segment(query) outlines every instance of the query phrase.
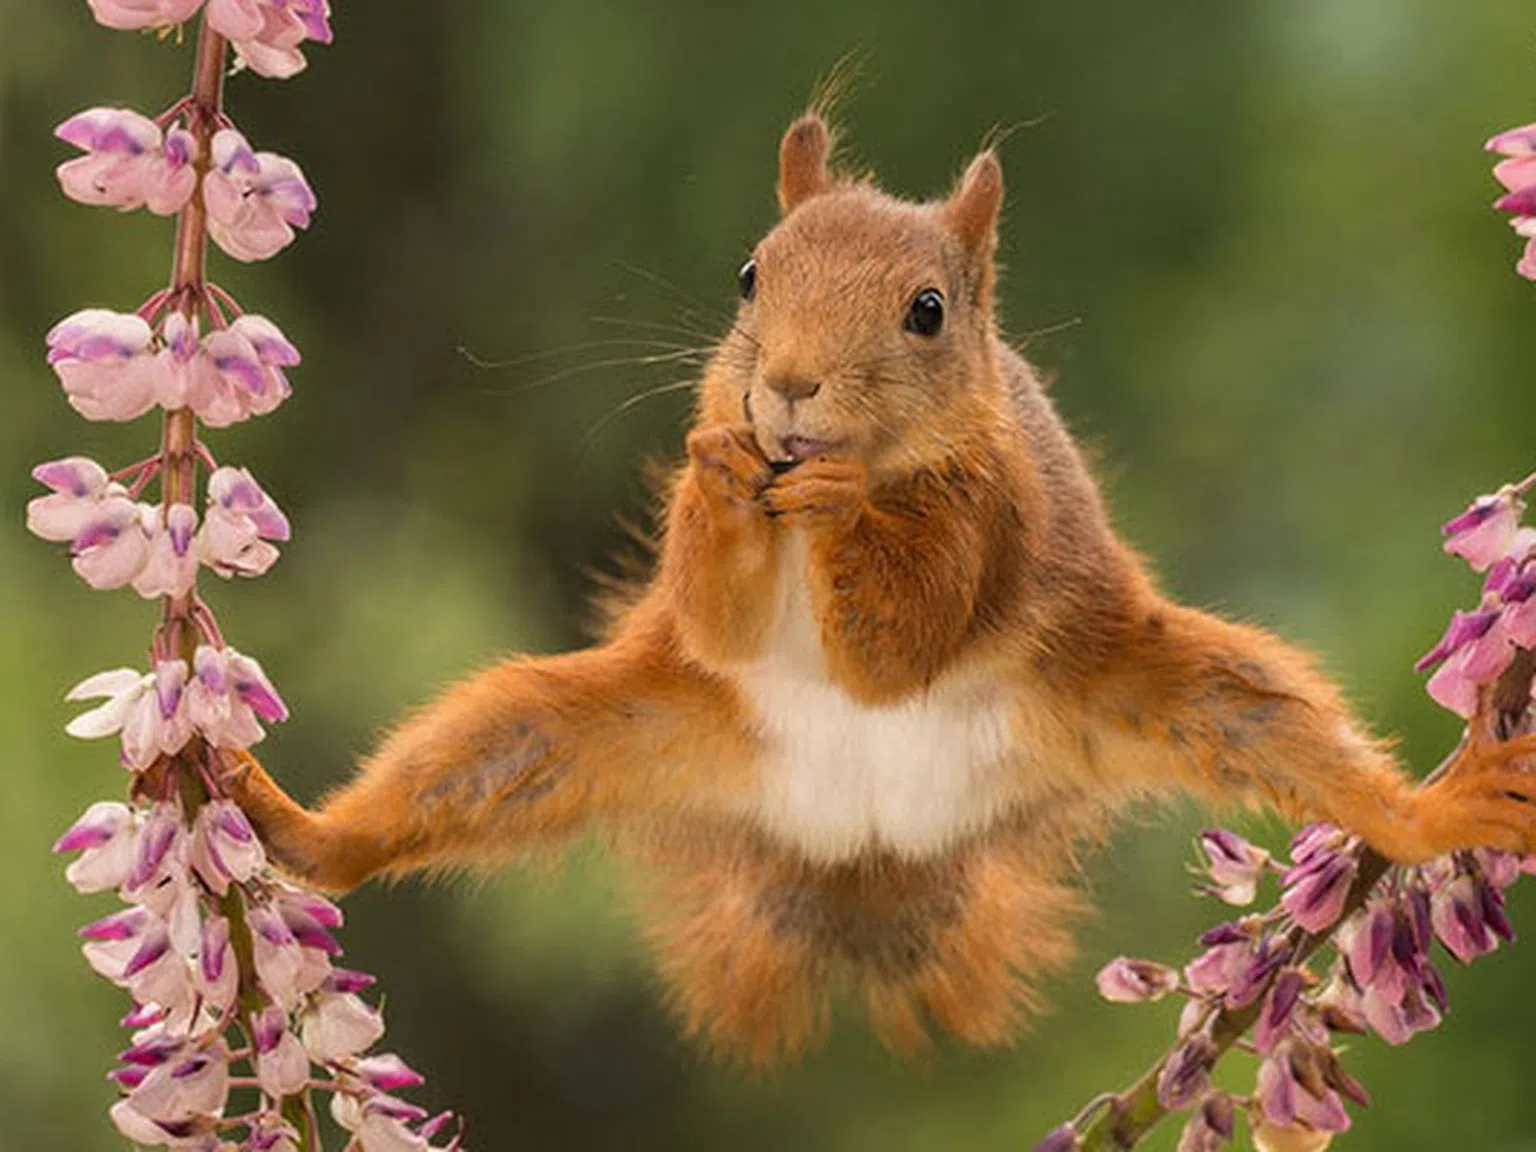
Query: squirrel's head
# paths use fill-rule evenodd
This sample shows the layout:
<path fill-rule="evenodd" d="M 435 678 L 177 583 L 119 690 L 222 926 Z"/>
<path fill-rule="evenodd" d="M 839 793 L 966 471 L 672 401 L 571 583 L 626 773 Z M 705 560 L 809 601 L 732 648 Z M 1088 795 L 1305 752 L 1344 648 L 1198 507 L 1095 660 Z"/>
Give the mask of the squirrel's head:
<path fill-rule="evenodd" d="M 987 420 L 1003 394 L 994 355 L 992 303 L 996 225 L 1003 189 L 1001 167 L 990 149 L 974 158 L 948 198 L 916 205 L 884 194 L 868 180 L 840 178 L 828 165 L 833 141 L 824 120 L 812 113 L 792 124 L 781 141 L 777 192 L 782 216 L 741 269 L 739 314 L 704 382 L 705 418 L 736 420 L 744 410 L 768 460 L 794 461 L 820 455 L 855 455 L 873 467 L 902 468 L 942 454 L 968 420 Z"/>

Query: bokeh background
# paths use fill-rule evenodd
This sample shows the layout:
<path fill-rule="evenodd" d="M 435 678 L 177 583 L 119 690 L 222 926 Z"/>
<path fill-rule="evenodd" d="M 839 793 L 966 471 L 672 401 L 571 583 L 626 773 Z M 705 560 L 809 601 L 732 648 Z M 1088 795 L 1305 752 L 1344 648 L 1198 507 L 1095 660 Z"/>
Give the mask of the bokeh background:
<path fill-rule="evenodd" d="M 315 796 L 401 711 L 461 671 L 507 650 L 554 650 L 580 643 L 591 572 L 627 546 L 620 519 L 645 520 L 644 459 L 679 450 L 689 368 L 666 357 L 721 330 L 744 253 L 771 221 L 776 136 L 840 56 L 863 53 L 863 81 L 843 106 L 851 152 L 904 194 L 939 193 L 990 129 L 1009 126 L 1003 322 L 1056 379 L 1056 400 L 1097 456 L 1120 524 L 1183 598 L 1266 623 L 1316 650 L 1422 771 L 1456 736 L 1409 667 L 1476 583 L 1437 547 L 1437 526 L 1472 496 L 1536 466 L 1536 288 L 1513 275 L 1516 241 L 1493 213 L 1484 138 L 1536 115 L 1536 19 L 1525 0 L 1090 1 L 1076 5 L 784 0 L 771 4 L 372 0 L 336 5 L 337 42 L 289 84 L 236 77 L 228 98 L 253 142 L 298 158 L 321 195 L 315 227 L 280 260 L 214 272 L 248 307 L 274 317 L 306 353 L 292 400 L 273 417 L 210 436 L 220 457 L 250 465 L 292 515 L 298 533 L 269 579 L 211 592 L 234 643 L 260 656 L 296 711 L 263 750 L 300 795 Z M 464 1110 L 479 1149 L 1025 1149 L 1095 1092 L 1125 1083 L 1167 1039 L 1174 1008 L 1113 1008 L 1090 994 L 1096 965 L 1120 952 L 1182 958 L 1219 911 L 1190 899 L 1183 869 L 1197 813 L 1181 810 L 1120 832 L 1089 871 L 1101 910 L 1076 971 L 1050 989 L 1057 1008 L 1007 1053 L 941 1049 L 914 1065 L 887 1058 L 851 1015 L 804 1065 L 760 1078 L 713 1065 L 675 1034 L 622 897 L 633 877 L 591 845 L 557 873 L 362 892 L 347 901 L 350 959 L 381 974 L 394 1046 L 431 1076 L 426 1102 Z M 123 787 L 110 749 L 65 738 L 63 690 L 90 672 L 140 660 L 154 611 L 130 595 L 91 594 L 21 525 L 32 463 L 79 450 L 122 464 L 149 450 L 153 424 L 89 427 L 70 413 L 40 354 L 49 323 L 86 304 L 129 309 L 164 280 L 171 223 L 81 208 L 56 193 L 54 124 L 92 103 L 158 109 L 184 90 L 190 48 L 96 28 L 82 3 L 0 0 L 0 573 L 0 1149 L 119 1149 L 104 1112 L 122 999 L 75 955 L 74 926 L 112 906 L 75 897 L 47 846 L 86 804 Z M 1363 1039 L 1349 1059 L 1377 1100 L 1340 1148 L 1536 1149 L 1536 951 L 1527 945 L 1448 974 L 1454 1011 L 1444 1027 L 1399 1052 Z M 1536 882 L 1514 896 L 1516 923 L 1536 931 Z"/>

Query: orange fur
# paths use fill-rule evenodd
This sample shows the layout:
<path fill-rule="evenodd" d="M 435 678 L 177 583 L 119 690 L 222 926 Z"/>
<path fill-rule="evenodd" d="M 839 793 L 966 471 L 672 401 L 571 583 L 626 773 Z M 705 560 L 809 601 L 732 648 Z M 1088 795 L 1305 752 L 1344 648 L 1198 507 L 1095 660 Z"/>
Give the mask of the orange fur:
<path fill-rule="evenodd" d="M 947 202 L 910 204 L 830 171 L 831 132 L 812 114 L 785 134 L 778 189 L 784 217 L 755 249 L 756 287 L 705 373 L 686 466 L 671 488 L 657 573 L 599 646 L 569 655 L 505 662 L 461 683 L 414 715 L 316 812 L 297 806 L 249 756 L 228 781 L 281 865 L 322 888 L 347 889 L 376 874 L 491 862 L 593 825 L 655 867 L 662 881 L 654 933 L 682 1015 L 692 1029 L 759 1062 L 799 1051 L 819 1034 L 831 985 L 860 988 L 878 1032 L 896 1048 L 913 1047 L 932 1023 L 976 1044 L 1004 1042 L 1036 976 L 1066 961 L 1074 897 L 1063 884 L 1075 845 L 1100 837 L 1116 807 L 1137 796 L 1181 788 L 1216 802 L 1250 798 L 1343 824 L 1397 861 L 1478 845 L 1530 850 L 1536 825 L 1517 764 L 1479 744 L 1434 788 L 1417 793 L 1301 653 L 1274 637 L 1166 601 L 1110 527 L 1094 483 L 1029 366 L 997 337 L 992 312 L 993 254 L 1003 175 L 991 152 L 974 161 Z M 942 294 L 944 325 L 925 335 L 903 319 L 924 289 Z"/>

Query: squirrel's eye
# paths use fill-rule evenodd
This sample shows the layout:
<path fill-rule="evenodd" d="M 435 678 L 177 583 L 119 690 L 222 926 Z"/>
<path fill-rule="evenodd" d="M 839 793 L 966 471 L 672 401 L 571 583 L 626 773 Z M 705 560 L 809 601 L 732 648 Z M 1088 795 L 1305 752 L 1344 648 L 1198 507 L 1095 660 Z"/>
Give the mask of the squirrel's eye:
<path fill-rule="evenodd" d="M 923 289 L 916 295 L 909 306 L 903 325 L 906 330 L 925 337 L 935 336 L 941 329 L 944 317 L 944 297 L 937 289 Z"/>
<path fill-rule="evenodd" d="M 740 268 L 738 282 L 740 295 L 743 300 L 751 301 L 755 293 L 756 279 L 756 267 L 755 260 L 750 259 Z"/>

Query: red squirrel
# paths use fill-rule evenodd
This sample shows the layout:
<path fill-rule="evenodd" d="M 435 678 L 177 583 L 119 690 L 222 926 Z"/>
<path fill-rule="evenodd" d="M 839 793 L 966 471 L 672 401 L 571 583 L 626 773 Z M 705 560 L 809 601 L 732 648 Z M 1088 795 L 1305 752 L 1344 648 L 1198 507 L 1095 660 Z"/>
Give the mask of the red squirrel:
<path fill-rule="evenodd" d="M 1093 479 L 1030 366 L 1000 338 L 994 316 L 996 230 L 1004 183 L 996 154 L 980 153 L 944 201 L 912 204 L 832 169 L 829 127 L 813 112 L 790 126 L 779 147 L 778 219 L 741 271 L 739 314 L 703 373 L 685 464 L 669 487 L 656 571 L 600 645 L 563 655 L 509 659 L 452 687 L 401 724 L 352 779 L 311 812 L 291 800 L 254 759 L 244 755 L 227 782 L 281 867 L 321 889 L 345 891 L 374 876 L 487 864 L 594 829 L 655 867 L 661 891 L 652 917 L 662 969 L 688 1028 L 757 1062 L 795 1054 L 819 1035 L 831 987 L 853 987 L 887 1044 L 911 1048 L 935 1025 L 977 1045 L 1003 1043 L 1035 995 L 1031 983 L 1070 958 L 1074 856 L 1130 800 L 1180 789 L 1216 804 L 1253 801 L 1344 826 L 1391 860 L 1410 863 L 1468 847 L 1536 848 L 1529 774 L 1505 754 L 1476 750 L 1430 787 L 1417 791 L 1302 652 L 1266 632 L 1170 602 L 1111 527 Z"/>

